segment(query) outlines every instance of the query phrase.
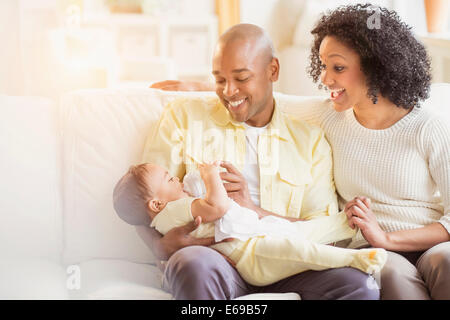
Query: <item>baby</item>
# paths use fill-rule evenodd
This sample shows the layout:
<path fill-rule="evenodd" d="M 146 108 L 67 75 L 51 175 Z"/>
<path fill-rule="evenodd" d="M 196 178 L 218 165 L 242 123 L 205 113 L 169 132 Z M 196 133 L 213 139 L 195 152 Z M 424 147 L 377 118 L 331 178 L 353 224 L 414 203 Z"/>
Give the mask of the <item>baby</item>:
<path fill-rule="evenodd" d="M 357 250 L 334 247 L 325 244 L 350 238 L 357 232 L 349 227 L 345 211 L 335 215 L 306 221 L 292 222 L 272 215 L 260 219 L 256 212 L 240 206 L 228 197 L 219 174 L 220 162 L 210 163 L 197 166 L 204 188 L 195 183 L 195 174 L 190 173 L 184 177 L 185 181 L 191 180 L 189 188 L 168 173 L 166 169 L 154 164 L 143 164 L 131 167 L 127 173 L 121 178 L 114 189 L 113 198 L 115 210 L 121 219 L 132 225 L 149 225 L 164 234 L 174 227 L 184 225 L 200 216 L 203 223 L 191 235 L 198 237 L 208 237 L 215 236 L 217 241 L 232 237 L 232 241 L 219 243 L 211 246 L 232 260 L 244 280 L 253 285 L 264 286 L 307 270 L 320 270 L 350 266 L 367 273 L 379 272 L 387 260 L 387 255 L 384 249 L 363 249 Z"/>

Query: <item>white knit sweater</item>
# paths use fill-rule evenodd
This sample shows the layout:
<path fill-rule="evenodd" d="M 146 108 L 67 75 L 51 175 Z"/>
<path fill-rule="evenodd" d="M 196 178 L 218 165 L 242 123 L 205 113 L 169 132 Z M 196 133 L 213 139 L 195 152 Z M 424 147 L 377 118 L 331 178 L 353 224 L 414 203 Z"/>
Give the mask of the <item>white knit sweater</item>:
<path fill-rule="evenodd" d="M 334 168 L 334 176 L 341 209 L 350 200 L 357 196 L 365 196 L 371 199 L 373 210 L 382 229 L 387 232 L 419 228 L 435 222 L 441 223 L 450 234 L 450 130 L 448 121 L 441 119 L 422 108 L 415 108 L 403 118 L 388 129 L 374 130 L 363 127 L 356 119 L 352 109 L 338 113 L 332 107 L 331 103 L 328 99 L 326 102 L 308 110 L 300 110 L 301 117 L 322 127 L 333 150 Z M 354 248 L 368 244 L 359 231 L 348 247 Z"/>

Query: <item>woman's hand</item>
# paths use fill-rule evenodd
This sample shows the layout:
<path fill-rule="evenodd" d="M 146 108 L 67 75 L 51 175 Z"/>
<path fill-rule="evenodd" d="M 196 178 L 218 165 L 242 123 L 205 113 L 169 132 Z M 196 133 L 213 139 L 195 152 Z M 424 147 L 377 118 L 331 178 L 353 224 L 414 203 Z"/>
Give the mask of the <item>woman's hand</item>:
<path fill-rule="evenodd" d="M 384 248 L 388 247 L 388 238 L 387 233 L 382 230 L 377 221 L 374 213 L 372 212 L 370 199 L 363 197 L 356 197 L 347 203 L 344 209 L 347 215 L 349 221 L 349 225 L 353 230 L 355 226 L 360 229 L 364 238 L 368 241 L 371 246 L 380 248 Z"/>
<path fill-rule="evenodd" d="M 247 182 L 244 177 L 239 171 L 239 170 L 230 163 L 223 161 L 220 165 L 228 171 L 226 172 L 221 172 L 220 176 L 222 180 L 227 181 L 227 183 L 224 183 L 225 190 L 227 191 L 228 196 L 241 206 L 250 209 L 255 210 L 255 205 L 251 199 L 249 191 Z"/>

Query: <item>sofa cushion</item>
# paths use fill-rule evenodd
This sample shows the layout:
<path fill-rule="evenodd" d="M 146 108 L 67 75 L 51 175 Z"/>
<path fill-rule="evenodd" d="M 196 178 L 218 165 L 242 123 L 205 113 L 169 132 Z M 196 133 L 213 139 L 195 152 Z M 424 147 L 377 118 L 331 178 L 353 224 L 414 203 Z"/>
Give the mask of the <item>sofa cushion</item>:
<path fill-rule="evenodd" d="M 138 263 L 134 263 L 121 260 L 107 259 L 96 259 L 83 262 L 78 265 L 80 277 L 80 287 L 69 292 L 72 299 L 137 299 L 166 300 L 172 298 L 171 294 L 162 289 L 162 273 L 158 268 L 150 264 Z"/>
<path fill-rule="evenodd" d="M 300 295 L 294 292 L 290 292 L 286 293 L 258 293 L 246 295 L 239 297 L 233 300 L 301 300 L 301 299 Z"/>
<path fill-rule="evenodd" d="M 58 263 L 46 259 L 32 258 L 4 258 L 0 259 L 0 299 L 22 299 L 68 299 L 69 297 L 66 285 L 67 276 L 63 267 Z"/>
<path fill-rule="evenodd" d="M 164 300 L 173 299 L 172 295 L 163 289 L 162 279 L 163 275 L 159 269 L 152 265 L 148 264 L 135 263 L 119 260 L 108 260 L 97 259 L 86 261 L 79 264 L 80 285 L 79 289 L 69 290 L 71 299 L 119 300 Z M 300 300 L 299 294 L 293 293 L 266 293 L 264 294 L 251 294 L 239 297 L 235 300 Z"/>
<path fill-rule="evenodd" d="M 50 100 L 37 97 L 13 97 L 0 95 L 0 148 L 1 152 L 0 163 L 0 250 L 3 259 L 7 257 L 40 257 L 59 261 L 62 248 L 62 224 L 60 202 L 60 177 L 59 172 L 60 158 L 60 151 L 57 126 L 58 117 L 57 106 Z"/>

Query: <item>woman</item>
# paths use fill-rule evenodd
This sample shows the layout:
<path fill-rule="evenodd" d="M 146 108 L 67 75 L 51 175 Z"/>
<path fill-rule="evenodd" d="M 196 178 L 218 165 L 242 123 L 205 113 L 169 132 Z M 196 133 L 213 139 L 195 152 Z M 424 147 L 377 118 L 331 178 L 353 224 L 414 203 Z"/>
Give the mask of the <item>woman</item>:
<path fill-rule="evenodd" d="M 373 16 L 372 6 L 367 5 L 343 6 L 323 16 L 312 31 L 315 39 L 311 52 L 311 63 L 309 72 L 315 82 L 321 81 L 320 87 L 325 86 L 329 90 L 333 108 L 323 105 L 312 115 L 325 131 L 333 150 L 335 183 L 340 196 L 341 208 L 346 202 L 352 201 L 345 207 L 351 227 L 357 226 L 361 230 L 348 246 L 355 248 L 366 246 L 381 247 L 390 251 L 388 261 L 381 274 L 381 294 L 384 299 L 450 299 L 450 131 L 447 123 L 420 108 L 419 101 L 428 98 L 430 86 L 430 63 L 423 45 L 416 40 L 407 25 L 402 23 L 395 12 L 377 8 L 378 28 L 369 28 L 368 19 Z"/>

